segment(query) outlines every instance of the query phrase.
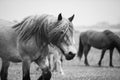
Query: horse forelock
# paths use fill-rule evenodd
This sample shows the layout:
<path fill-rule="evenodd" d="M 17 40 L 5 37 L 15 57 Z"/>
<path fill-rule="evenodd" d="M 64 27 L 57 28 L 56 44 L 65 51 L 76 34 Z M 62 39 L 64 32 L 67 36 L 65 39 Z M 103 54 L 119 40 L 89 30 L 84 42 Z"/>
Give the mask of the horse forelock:
<path fill-rule="evenodd" d="M 54 44 L 56 45 L 58 43 L 62 40 L 65 40 L 63 39 L 65 35 L 68 36 L 72 35 L 73 33 L 73 26 L 67 19 L 63 19 L 62 21 L 55 23 L 56 27 L 52 29 L 49 33 L 50 41 Z M 69 35 L 66 33 L 70 32 L 72 34 Z"/>
<path fill-rule="evenodd" d="M 57 42 L 60 38 L 61 36 L 65 35 L 68 30 L 71 32 L 73 32 L 73 27 L 72 27 L 70 22 L 68 21 L 66 20 L 68 19 L 64 19 L 61 21 L 57 21 L 57 18 L 51 15 L 49 15 L 43 14 L 45 15 L 37 16 L 30 16 L 26 18 L 22 21 L 13 27 L 14 29 L 15 27 L 16 32 L 18 32 L 19 41 L 27 42 L 30 38 L 34 37 L 36 41 L 36 43 L 38 47 L 42 47 L 44 45 L 51 43 L 55 45 L 57 45 L 53 43 Z M 62 34 L 60 33 L 63 32 Z"/>

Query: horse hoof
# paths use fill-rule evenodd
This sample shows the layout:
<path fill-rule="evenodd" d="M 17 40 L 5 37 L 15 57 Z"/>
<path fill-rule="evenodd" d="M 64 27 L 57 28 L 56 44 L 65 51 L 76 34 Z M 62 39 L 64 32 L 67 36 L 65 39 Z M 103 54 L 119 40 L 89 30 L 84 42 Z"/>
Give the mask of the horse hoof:
<path fill-rule="evenodd" d="M 48 71 L 48 72 L 44 74 L 44 79 L 42 80 L 50 80 L 52 75 L 50 71 Z"/>
<path fill-rule="evenodd" d="M 88 64 L 86 64 L 86 66 L 91 66 Z"/>
<path fill-rule="evenodd" d="M 101 67 L 101 65 L 97 65 L 100 67 Z"/>
<path fill-rule="evenodd" d="M 102 64 L 98 63 L 98 66 L 101 67 L 101 65 Z"/>
<path fill-rule="evenodd" d="M 110 65 L 110 67 L 115 67 L 112 65 Z"/>

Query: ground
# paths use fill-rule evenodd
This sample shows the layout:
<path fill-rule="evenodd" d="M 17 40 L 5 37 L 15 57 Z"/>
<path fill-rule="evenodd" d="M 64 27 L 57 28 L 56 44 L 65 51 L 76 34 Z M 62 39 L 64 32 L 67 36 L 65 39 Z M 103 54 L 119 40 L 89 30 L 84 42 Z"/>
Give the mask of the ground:
<path fill-rule="evenodd" d="M 117 51 L 115 50 L 114 49 L 113 59 L 113 63 L 114 67 L 109 67 L 109 52 L 107 51 L 104 58 L 102 62 L 102 67 L 99 67 L 97 64 L 99 60 L 101 52 L 99 52 L 101 51 L 93 48 L 92 48 L 88 56 L 88 58 L 90 66 L 85 66 L 84 63 L 84 55 L 81 60 L 80 62 L 76 56 L 73 60 L 69 61 L 64 60 L 63 67 L 65 74 L 66 75 L 61 75 L 58 73 L 53 73 L 52 78 L 51 80 L 120 80 L 120 57 Z M 9 71 L 8 80 L 22 80 L 22 67 L 21 63 L 11 63 L 10 68 L 9 66 Z M 37 66 L 35 63 L 32 63 L 31 66 L 31 80 L 37 80 L 41 73 L 41 72 L 39 69 L 38 71 L 36 70 Z"/>

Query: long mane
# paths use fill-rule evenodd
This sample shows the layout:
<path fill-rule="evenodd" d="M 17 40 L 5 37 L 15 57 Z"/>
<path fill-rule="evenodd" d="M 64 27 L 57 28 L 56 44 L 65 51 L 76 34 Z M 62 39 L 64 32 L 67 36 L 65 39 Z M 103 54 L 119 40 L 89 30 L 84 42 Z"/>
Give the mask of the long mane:
<path fill-rule="evenodd" d="M 71 27 L 67 26 L 71 24 L 66 20 L 63 20 L 59 22 L 57 19 L 58 18 L 51 15 L 44 14 L 40 16 L 36 15 L 37 16 L 30 16 L 26 18 L 22 21 L 14 26 L 13 27 L 16 31 L 17 32 L 18 32 L 19 37 L 19 41 L 27 42 L 30 38 L 34 37 L 36 41 L 37 46 L 40 47 L 45 45 L 51 43 L 55 45 L 56 45 L 57 41 L 62 37 L 63 37 L 68 30 L 73 31 L 73 27 L 69 26 Z"/>

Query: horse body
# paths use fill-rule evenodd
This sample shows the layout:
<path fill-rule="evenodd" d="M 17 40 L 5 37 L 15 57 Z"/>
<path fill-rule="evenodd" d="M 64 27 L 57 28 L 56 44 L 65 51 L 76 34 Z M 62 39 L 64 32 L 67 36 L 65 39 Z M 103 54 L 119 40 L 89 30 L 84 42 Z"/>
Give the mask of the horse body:
<path fill-rule="evenodd" d="M 110 45 L 112 45 L 111 42 L 107 36 L 103 33 L 95 31 L 90 30 L 90 31 L 85 32 L 81 33 L 81 36 L 83 45 L 87 45 L 91 46 L 92 44 L 92 47 L 100 49 L 107 48 L 105 49 L 109 48 Z M 84 38 L 84 36 L 85 36 L 85 37 Z M 87 39 L 86 40 L 86 38 L 87 38 Z"/>
<path fill-rule="evenodd" d="M 6 60 L 7 58 L 8 61 L 19 62 L 22 60 L 18 51 L 17 46 L 17 35 L 14 30 L 13 30 L 11 26 L 0 26 L 0 57 L 1 57 Z"/>
<path fill-rule="evenodd" d="M 9 64 L 10 66 L 10 62 L 18 63 L 19 62 L 23 62 L 24 60 L 27 61 L 24 59 L 30 58 L 27 60 L 30 60 L 30 62 L 34 61 L 41 67 L 39 68 L 43 68 L 43 69 L 47 66 L 49 65 L 47 64 L 46 63 L 47 58 L 46 58 L 42 58 L 43 56 L 45 57 L 46 54 L 46 57 L 47 57 L 48 52 L 47 47 L 43 50 L 47 50 L 45 51 L 43 51 L 44 55 L 43 55 L 42 55 L 42 51 L 40 52 L 33 38 L 32 38 L 25 44 L 21 42 L 18 43 L 18 35 L 12 28 L 12 26 L 3 26 L 5 27 L 0 26 L 1 29 L 2 27 L 2 30 L 0 32 L 0 56 L 2 59 L 2 63 L 1 76 L 1 80 L 7 80 L 7 72 L 4 70 L 8 70 Z M 24 79 L 29 79 L 28 77 Z M 36 60 L 37 58 L 38 60 L 38 61 Z M 27 62 L 26 65 L 28 65 Z M 8 67 L 6 67 L 7 65 Z"/>
<path fill-rule="evenodd" d="M 73 57 L 74 59 L 75 54 L 73 54 L 69 49 L 68 51 L 69 46 L 73 45 L 71 41 L 73 34 L 73 26 L 71 22 L 73 20 L 74 16 L 73 16 L 68 19 L 62 18 L 62 16 L 60 13 L 57 18 L 51 15 L 48 15 L 44 14 L 46 15 L 36 16 L 30 16 L 24 19 L 24 20 L 17 24 L 12 27 L 7 27 L 9 26 L 0 27 L 0 56 L 2 59 L 2 68 L 0 73 L 1 77 L 1 80 L 7 80 L 8 70 L 9 64 L 10 66 L 10 61 L 15 62 L 22 62 L 23 80 L 30 80 L 30 63 L 34 61 L 35 62 L 39 65 L 42 70 L 42 75 L 40 76 L 38 80 L 50 80 L 51 76 L 51 73 L 48 67 L 49 66 L 48 61 L 49 49 L 48 45 L 53 45 L 59 48 L 62 52 L 66 58 L 66 59 L 71 60 Z M 63 39 L 66 38 L 67 36 L 67 39 Z M 70 44 L 67 44 L 68 43 Z"/>
<path fill-rule="evenodd" d="M 26 55 L 30 57 L 31 59 L 32 60 L 36 60 L 34 59 L 39 58 L 37 56 L 41 55 L 40 54 L 36 45 L 36 44 L 33 39 L 31 39 L 26 43 L 28 44 L 24 44 L 20 42 L 18 43 L 17 44 L 18 39 L 17 41 L 18 36 L 17 38 L 18 34 L 12 29 L 12 26 L 3 26 L 5 27 L 0 26 L 2 29 L 2 31 L 0 31 L 0 48 L 1 46 L 0 51 L 0 55 L 3 59 L 7 59 L 9 61 L 16 62 L 20 62 L 24 59 L 21 59 L 24 57 L 21 57 Z M 20 51 L 24 51 L 19 49 L 23 49 L 27 52 L 25 53 L 20 52 Z M 8 44 L 10 45 L 7 45 Z M 37 55 L 38 54 L 40 55 Z"/>
<path fill-rule="evenodd" d="M 98 49 L 102 49 L 102 52 L 100 60 L 98 64 L 100 65 L 98 66 L 101 66 L 101 62 L 104 56 L 106 50 L 110 50 L 110 66 L 114 66 L 112 64 L 112 57 L 114 48 L 118 48 L 117 49 L 120 53 L 120 42 L 119 44 L 120 39 L 117 35 L 112 32 L 108 30 L 102 31 L 104 32 L 100 32 L 89 30 L 85 32 L 83 32 L 80 34 L 80 38 L 79 41 L 80 39 L 79 45 L 78 56 L 81 60 L 81 58 L 84 52 L 85 58 L 85 64 L 88 65 L 89 65 L 87 60 L 87 56 L 89 52 L 91 47 L 97 48 Z"/>

